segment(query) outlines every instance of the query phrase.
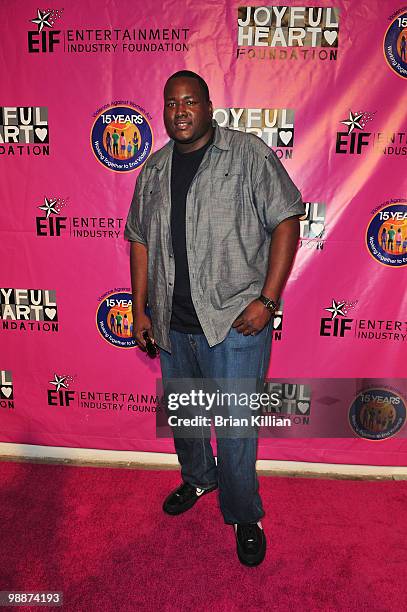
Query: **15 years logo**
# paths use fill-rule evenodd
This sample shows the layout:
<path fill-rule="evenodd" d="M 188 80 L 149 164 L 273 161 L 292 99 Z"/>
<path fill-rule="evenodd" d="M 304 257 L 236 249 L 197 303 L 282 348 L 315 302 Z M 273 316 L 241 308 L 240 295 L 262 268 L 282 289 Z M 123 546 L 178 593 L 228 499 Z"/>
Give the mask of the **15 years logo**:
<path fill-rule="evenodd" d="M 406 402 L 400 392 L 394 389 L 386 388 L 375 388 L 373 387 L 360 392 L 353 401 L 349 409 L 349 422 L 356 435 L 362 438 L 379 441 L 392 437 L 398 433 L 404 425 L 406 420 Z"/>
<path fill-rule="evenodd" d="M 366 231 L 366 246 L 369 253 L 373 258 L 381 264 L 389 267 L 398 268 L 404 267 L 407 263 L 407 207 L 406 200 L 393 200 L 393 203 L 384 206 L 374 212 L 372 217 L 368 224 Z"/>
<path fill-rule="evenodd" d="M 132 298 L 132 294 L 129 288 L 123 288 L 107 292 L 99 299 L 99 303 L 96 314 L 96 322 L 97 328 L 103 339 L 112 345 L 121 348 L 134 348 L 136 345 L 133 335 Z"/>
<path fill-rule="evenodd" d="M 130 172 L 135 170 L 145 163 L 152 151 L 153 143 L 152 129 L 146 111 L 133 103 L 125 103 L 108 106 L 95 113 L 95 119 L 91 131 L 91 146 L 96 159 L 105 167 L 116 172 Z"/>
<path fill-rule="evenodd" d="M 383 47 L 384 55 L 388 65 L 397 75 L 403 78 L 407 78 L 407 12 L 404 11 L 393 19 L 384 36 Z"/>

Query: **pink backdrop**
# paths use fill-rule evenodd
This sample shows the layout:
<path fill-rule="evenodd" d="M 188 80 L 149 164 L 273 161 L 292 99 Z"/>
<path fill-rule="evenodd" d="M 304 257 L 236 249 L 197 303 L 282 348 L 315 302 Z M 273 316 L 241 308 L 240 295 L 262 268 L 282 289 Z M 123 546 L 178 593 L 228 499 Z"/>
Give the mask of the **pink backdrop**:
<path fill-rule="evenodd" d="M 147 141 L 155 151 L 167 141 L 162 119 L 162 89 L 167 76 L 183 68 L 197 71 L 207 80 L 219 124 L 258 133 L 278 154 L 309 206 L 293 271 L 283 296 L 283 310 L 276 320 L 269 378 L 315 380 L 314 397 L 320 386 L 319 379 L 339 378 L 360 379 L 356 391 L 368 386 L 391 387 L 404 397 L 406 358 L 406 199 L 406 68 L 403 37 L 407 30 L 407 16 L 396 1 L 294 3 L 250 13 L 255 20 L 244 26 L 248 11 L 236 2 L 151 2 L 76 0 L 63 9 L 30 2 L 2 2 L 0 163 L 2 168 L 0 221 L 1 306 L 0 333 L 0 441 L 77 447 L 173 452 L 172 441 L 155 438 L 154 394 L 160 367 L 135 348 L 125 349 L 102 338 L 103 309 L 120 289 L 129 287 L 128 245 L 122 237 L 124 224 L 140 165 L 115 172 L 99 161 L 92 127 L 100 111 L 120 101 L 142 115 L 144 129 L 137 144 L 139 153 Z M 394 465 L 406 465 L 407 443 L 402 430 L 390 439 L 372 442 L 352 435 L 348 438 L 261 439 L 258 458 Z M 136 159 L 127 150 L 119 164 Z M 396 234 L 391 248 L 388 242 L 393 222 Z M 343 305 L 333 318 L 332 301 Z M 388 239 L 381 243 L 385 226 Z M 345 422 L 348 404 L 342 407 Z"/>

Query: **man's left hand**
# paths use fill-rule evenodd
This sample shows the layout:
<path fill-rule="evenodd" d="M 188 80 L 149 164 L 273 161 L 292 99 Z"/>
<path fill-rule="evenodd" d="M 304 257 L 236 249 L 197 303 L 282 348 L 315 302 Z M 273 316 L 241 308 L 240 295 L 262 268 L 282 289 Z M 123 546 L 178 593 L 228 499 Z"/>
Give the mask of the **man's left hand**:
<path fill-rule="evenodd" d="M 247 306 L 233 323 L 232 326 L 239 332 L 246 336 L 249 335 L 255 335 L 261 331 L 270 320 L 273 314 L 266 308 L 262 302 L 256 299 L 247 305 Z"/>

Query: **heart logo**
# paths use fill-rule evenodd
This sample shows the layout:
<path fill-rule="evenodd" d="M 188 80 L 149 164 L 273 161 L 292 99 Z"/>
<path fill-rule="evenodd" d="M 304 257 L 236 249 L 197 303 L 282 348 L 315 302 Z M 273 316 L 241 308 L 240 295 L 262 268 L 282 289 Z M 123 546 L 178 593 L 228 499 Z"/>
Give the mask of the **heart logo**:
<path fill-rule="evenodd" d="M 8 398 L 11 396 L 12 392 L 12 387 L 8 386 L 7 387 L 3 386 L 2 385 L 1 390 L 2 394 L 6 397 Z"/>
<path fill-rule="evenodd" d="M 47 128 L 36 128 L 35 131 L 36 134 L 39 139 L 43 142 L 47 136 L 48 132 Z"/>
<path fill-rule="evenodd" d="M 56 314 L 56 309 L 52 308 L 45 308 L 45 313 L 50 320 L 53 320 Z"/>
<path fill-rule="evenodd" d="M 282 142 L 286 145 L 291 141 L 293 135 L 292 131 L 280 131 L 279 134 L 279 136 Z"/>
<path fill-rule="evenodd" d="M 323 223 L 319 222 L 311 222 L 310 227 L 310 233 L 314 234 L 313 235 L 309 237 L 317 237 L 321 235 L 324 229 L 324 227 Z"/>
<path fill-rule="evenodd" d="M 331 45 L 336 41 L 338 33 L 336 32 L 338 31 L 324 31 L 324 36 L 329 45 Z"/>
<path fill-rule="evenodd" d="M 274 317 L 273 322 L 273 328 L 276 329 L 278 328 L 282 320 L 282 319 L 279 315 L 278 317 Z"/>
<path fill-rule="evenodd" d="M 305 414 L 309 409 L 309 403 L 307 402 L 298 402 L 297 405 L 298 410 L 303 414 Z"/>

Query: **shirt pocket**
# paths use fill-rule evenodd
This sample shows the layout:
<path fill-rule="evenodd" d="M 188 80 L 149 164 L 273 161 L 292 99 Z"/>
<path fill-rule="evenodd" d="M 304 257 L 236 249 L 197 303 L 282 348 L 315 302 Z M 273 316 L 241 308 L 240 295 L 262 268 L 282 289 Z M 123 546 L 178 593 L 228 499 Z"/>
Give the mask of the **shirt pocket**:
<path fill-rule="evenodd" d="M 142 228 L 148 242 L 150 243 L 152 238 L 157 231 L 157 226 L 158 212 L 162 207 L 162 195 L 158 180 L 150 185 L 146 186 L 143 195 L 143 209 Z"/>
<path fill-rule="evenodd" d="M 218 169 L 211 173 L 210 181 L 211 207 L 212 213 L 218 218 L 228 218 L 236 215 L 236 210 L 240 205 L 242 200 L 243 186 L 243 177 L 238 169 L 226 169 L 222 171 Z"/>

